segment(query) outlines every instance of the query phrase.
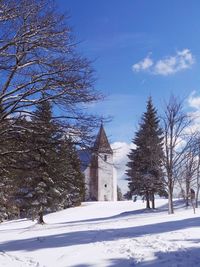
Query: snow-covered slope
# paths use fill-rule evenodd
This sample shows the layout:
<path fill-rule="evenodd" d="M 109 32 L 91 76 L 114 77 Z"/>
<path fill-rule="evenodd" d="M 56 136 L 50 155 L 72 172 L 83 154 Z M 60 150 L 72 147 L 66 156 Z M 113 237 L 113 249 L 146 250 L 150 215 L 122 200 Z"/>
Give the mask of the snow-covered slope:
<path fill-rule="evenodd" d="M 167 205 L 166 200 L 160 200 L 156 202 L 160 208 L 154 212 L 146 211 L 142 202 L 99 202 L 83 203 L 81 207 L 72 208 L 45 216 L 46 224 L 42 226 L 28 220 L 20 220 L 5 222 L 0 225 L 0 266 L 13 267 L 84 267 L 99 266 L 97 267 L 112 266 L 122 267 L 131 266 L 157 266 L 184 267 L 200 266 L 200 212 L 198 209 L 194 215 L 192 209 L 187 209 L 181 208 L 180 202 L 176 202 L 177 209 L 174 215 L 168 215 L 166 209 Z"/>

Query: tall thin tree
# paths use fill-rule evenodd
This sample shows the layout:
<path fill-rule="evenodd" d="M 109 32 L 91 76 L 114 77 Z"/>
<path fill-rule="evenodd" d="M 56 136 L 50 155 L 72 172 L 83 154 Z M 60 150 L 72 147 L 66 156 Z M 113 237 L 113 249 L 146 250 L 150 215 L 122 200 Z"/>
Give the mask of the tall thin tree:
<path fill-rule="evenodd" d="M 180 173 L 181 168 L 181 164 L 183 154 L 187 149 L 190 142 L 191 136 L 185 131 L 189 126 L 191 122 L 191 118 L 184 112 L 183 107 L 183 103 L 178 99 L 172 95 L 169 100 L 169 101 L 166 105 L 163 118 L 162 117 L 162 121 L 164 136 L 164 151 L 165 155 L 164 158 L 165 180 L 166 185 L 168 192 L 168 210 L 169 214 L 174 213 L 173 198 L 174 185 Z"/>

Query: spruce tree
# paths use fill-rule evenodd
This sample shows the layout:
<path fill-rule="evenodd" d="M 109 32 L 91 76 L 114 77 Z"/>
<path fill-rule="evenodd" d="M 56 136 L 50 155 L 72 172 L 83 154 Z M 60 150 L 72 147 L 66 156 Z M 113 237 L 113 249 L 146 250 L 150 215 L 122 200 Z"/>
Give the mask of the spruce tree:
<path fill-rule="evenodd" d="M 161 127 L 160 129 L 159 125 L 159 121 L 155 107 L 153 105 L 151 97 L 150 97 L 147 102 L 146 112 L 143 114 L 139 129 L 136 133 L 133 142 L 137 148 L 132 149 L 128 156 L 129 160 L 127 164 L 128 169 L 126 173 L 128 177 L 129 183 L 129 193 L 133 195 L 138 195 L 143 197 L 146 201 L 146 207 L 150 209 L 150 201 L 152 201 L 152 208 L 155 208 L 155 204 L 154 195 L 157 194 L 161 195 L 165 194 L 163 182 L 162 163 L 163 156 L 162 141 L 163 140 Z"/>
<path fill-rule="evenodd" d="M 19 165 L 22 171 L 19 180 L 19 188 L 16 197 L 18 203 L 21 209 L 23 209 L 26 215 L 30 215 L 33 217 L 38 217 L 38 223 L 44 223 L 43 218 L 43 213 L 52 210 L 56 210 L 59 202 L 60 193 L 56 188 L 56 182 L 58 179 L 58 170 L 57 172 L 58 165 L 57 148 L 60 137 L 57 124 L 53 121 L 52 117 L 51 106 L 49 102 L 45 101 L 38 105 L 31 122 L 26 122 L 29 129 L 25 144 L 23 145 L 31 151 L 29 153 L 25 153 L 19 161 Z"/>
<path fill-rule="evenodd" d="M 14 171 L 13 164 L 14 164 L 16 160 L 16 156 L 13 152 L 13 148 L 15 145 L 15 135 L 13 134 L 13 130 L 12 128 L 14 124 L 14 119 L 10 120 L 6 118 L 4 118 L 4 114 L 1 103 L 0 105 L 0 221 L 7 219 L 13 218 L 17 211 L 12 200 L 13 200 L 12 195 L 13 197 L 14 185 Z"/>
<path fill-rule="evenodd" d="M 26 130 L 23 136 L 23 142 L 20 147 L 24 150 L 28 148 L 29 153 L 24 153 L 18 160 L 18 188 L 15 199 L 16 199 L 16 204 L 25 215 L 34 218 L 38 218 L 38 223 L 44 223 L 43 218 L 43 214 L 47 212 L 54 211 L 73 206 L 79 205 L 84 198 L 84 178 L 80 168 L 80 162 L 74 145 L 71 139 L 66 137 L 66 133 L 64 134 L 61 126 L 57 122 L 53 120 L 52 115 L 51 107 L 50 103 L 45 101 L 38 105 L 31 122 L 23 121 L 23 126 Z"/>
<path fill-rule="evenodd" d="M 123 199 L 123 197 L 121 189 L 118 185 L 117 187 L 117 199 L 118 201 L 122 201 Z"/>
<path fill-rule="evenodd" d="M 58 190 L 60 191 L 61 195 L 61 200 L 60 202 L 61 208 L 68 208 L 68 207 L 80 205 L 81 203 L 84 199 L 85 191 L 84 176 L 82 172 L 81 171 L 81 167 L 80 160 L 77 153 L 75 146 L 73 144 L 72 140 L 69 138 L 65 137 L 65 139 L 61 141 L 59 152 L 58 154 L 59 158 L 59 173 Z"/>

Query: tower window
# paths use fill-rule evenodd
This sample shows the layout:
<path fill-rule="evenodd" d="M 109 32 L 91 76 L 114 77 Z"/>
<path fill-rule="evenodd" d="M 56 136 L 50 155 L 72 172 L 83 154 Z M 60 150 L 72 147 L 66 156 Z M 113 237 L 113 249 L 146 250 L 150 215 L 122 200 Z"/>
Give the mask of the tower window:
<path fill-rule="evenodd" d="M 105 184 L 104 187 L 107 188 L 107 184 Z"/>
<path fill-rule="evenodd" d="M 107 155 L 104 155 L 104 160 L 106 163 L 107 159 Z"/>

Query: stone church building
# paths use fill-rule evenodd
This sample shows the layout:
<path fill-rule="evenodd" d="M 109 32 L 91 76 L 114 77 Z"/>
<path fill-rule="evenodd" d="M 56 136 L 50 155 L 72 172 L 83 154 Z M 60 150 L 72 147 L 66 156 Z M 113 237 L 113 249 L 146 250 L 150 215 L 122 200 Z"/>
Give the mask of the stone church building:
<path fill-rule="evenodd" d="M 113 160 L 113 151 L 110 145 L 104 129 L 103 125 L 101 125 L 91 154 L 86 153 L 82 153 L 81 159 L 82 163 L 84 159 L 85 166 L 83 170 L 85 177 L 86 192 L 86 196 L 85 200 L 87 201 L 91 200 L 92 201 L 117 201 L 117 184 L 116 173 L 114 169 Z"/>

